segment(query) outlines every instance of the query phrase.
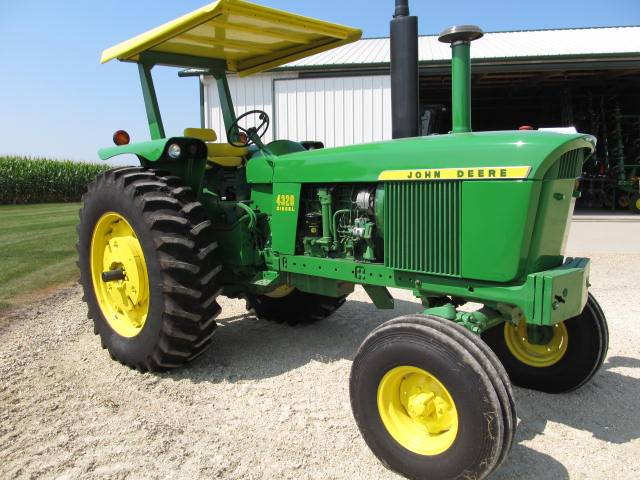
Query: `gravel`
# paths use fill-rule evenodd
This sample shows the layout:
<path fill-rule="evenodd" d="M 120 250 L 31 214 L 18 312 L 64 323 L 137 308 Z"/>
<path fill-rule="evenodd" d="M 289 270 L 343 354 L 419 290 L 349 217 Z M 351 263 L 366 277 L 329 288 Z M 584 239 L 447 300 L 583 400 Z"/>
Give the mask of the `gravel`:
<path fill-rule="evenodd" d="M 13 312 L 0 321 L 0 478 L 101 478 L 350 479 L 398 478 L 378 462 L 362 441 L 351 415 L 348 391 L 349 368 L 357 347 L 371 329 L 392 317 L 417 311 L 419 306 L 409 293 L 398 291 L 395 311 L 377 311 L 360 288 L 333 317 L 313 325 L 295 328 L 259 321 L 245 313 L 244 302 L 224 300 L 220 325 L 213 347 L 187 367 L 165 374 L 138 374 L 111 360 L 92 331 L 78 287 L 64 288 L 46 299 Z M 516 388 L 519 422 L 516 444 L 505 464 L 491 477 L 495 479 L 600 479 L 615 476 L 616 480 L 640 478 L 640 396 L 639 255 L 600 255 L 593 258 L 593 290 L 608 316 L 612 339 L 607 361 L 591 383 L 574 393 L 554 396 Z"/>

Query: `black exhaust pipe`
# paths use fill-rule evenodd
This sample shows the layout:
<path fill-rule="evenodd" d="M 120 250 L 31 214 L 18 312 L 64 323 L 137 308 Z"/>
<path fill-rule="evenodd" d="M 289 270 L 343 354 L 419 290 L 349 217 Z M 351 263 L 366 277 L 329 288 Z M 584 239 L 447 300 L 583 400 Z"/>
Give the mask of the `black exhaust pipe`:
<path fill-rule="evenodd" d="M 417 17 L 409 15 L 408 0 L 396 0 L 394 16 L 390 23 L 391 80 L 392 128 L 392 138 L 414 137 L 419 135 L 419 88 L 418 65 L 418 24 Z"/>

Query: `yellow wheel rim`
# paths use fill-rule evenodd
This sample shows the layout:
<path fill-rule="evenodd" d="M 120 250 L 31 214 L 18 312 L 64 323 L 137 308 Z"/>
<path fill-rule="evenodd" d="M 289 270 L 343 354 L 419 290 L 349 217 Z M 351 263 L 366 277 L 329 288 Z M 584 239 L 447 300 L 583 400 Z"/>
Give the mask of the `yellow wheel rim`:
<path fill-rule="evenodd" d="M 133 337 L 139 334 L 145 324 L 149 307 L 149 283 L 146 265 L 141 245 L 133 229 L 123 216 L 114 212 L 107 212 L 99 219 L 94 228 L 91 244 L 91 276 L 96 299 L 104 317 L 115 332 L 124 337 Z M 103 272 L 121 271 L 125 274 L 123 278 L 107 281 L 103 280 Z"/>
<path fill-rule="evenodd" d="M 640 210 L 640 197 L 636 199 L 635 205 L 637 210 Z"/>
<path fill-rule="evenodd" d="M 287 284 L 284 284 L 277 287 L 273 290 L 264 295 L 271 298 L 282 298 L 287 296 L 295 290 L 295 287 L 291 286 Z"/>
<path fill-rule="evenodd" d="M 449 449 L 455 441 L 458 429 L 458 416 L 454 401 L 445 386 L 434 376 L 425 370 L 411 366 L 398 366 L 387 372 L 379 383 L 377 397 L 378 410 L 383 423 L 390 435 L 403 447 L 417 454 L 424 455 L 437 455 Z"/>
<path fill-rule="evenodd" d="M 562 359 L 567 350 L 568 344 L 568 332 L 566 326 L 562 323 L 555 324 L 552 328 L 553 332 L 552 336 L 548 343 L 541 345 L 530 343 L 528 342 L 527 325 L 525 320 L 521 320 L 517 326 L 507 322 L 504 327 L 504 336 L 506 344 L 509 350 L 518 360 L 527 365 L 540 368 L 552 366 Z"/>

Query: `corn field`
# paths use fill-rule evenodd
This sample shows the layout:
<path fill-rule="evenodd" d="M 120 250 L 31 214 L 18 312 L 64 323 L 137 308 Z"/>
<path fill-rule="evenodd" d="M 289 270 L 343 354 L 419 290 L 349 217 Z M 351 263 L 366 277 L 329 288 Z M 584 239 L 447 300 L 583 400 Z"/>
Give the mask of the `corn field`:
<path fill-rule="evenodd" d="M 41 158 L 12 157 L 0 157 L 0 204 L 15 204 L 65 202 L 74 202 L 79 201 L 89 182 L 93 180 L 96 175 L 108 169 L 106 165 L 54 160 Z"/>

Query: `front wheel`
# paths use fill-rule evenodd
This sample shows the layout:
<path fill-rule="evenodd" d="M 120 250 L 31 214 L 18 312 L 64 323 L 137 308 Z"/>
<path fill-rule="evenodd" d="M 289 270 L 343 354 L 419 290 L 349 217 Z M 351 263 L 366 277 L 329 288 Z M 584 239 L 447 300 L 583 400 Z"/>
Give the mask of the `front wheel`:
<path fill-rule="evenodd" d="M 522 387 L 549 393 L 561 393 L 577 389 L 589 381 L 596 373 L 604 361 L 608 348 L 608 329 L 606 319 L 600 305 L 590 293 L 582 314 L 539 331 L 544 338 L 534 341 L 530 338 L 526 323 L 522 321 L 517 325 L 505 323 L 492 328 L 483 333 L 482 337 L 500 359 L 514 384 Z"/>
<path fill-rule="evenodd" d="M 387 322 L 374 330 L 363 342 L 354 360 L 350 380 L 350 395 L 354 417 L 364 439 L 375 455 L 389 468 L 410 478 L 448 479 L 467 478 L 484 478 L 497 468 L 509 450 L 515 429 L 514 410 L 510 404 L 508 380 L 496 371 L 492 351 L 479 349 L 473 339 L 457 331 L 457 327 L 427 316 L 406 316 Z"/>

